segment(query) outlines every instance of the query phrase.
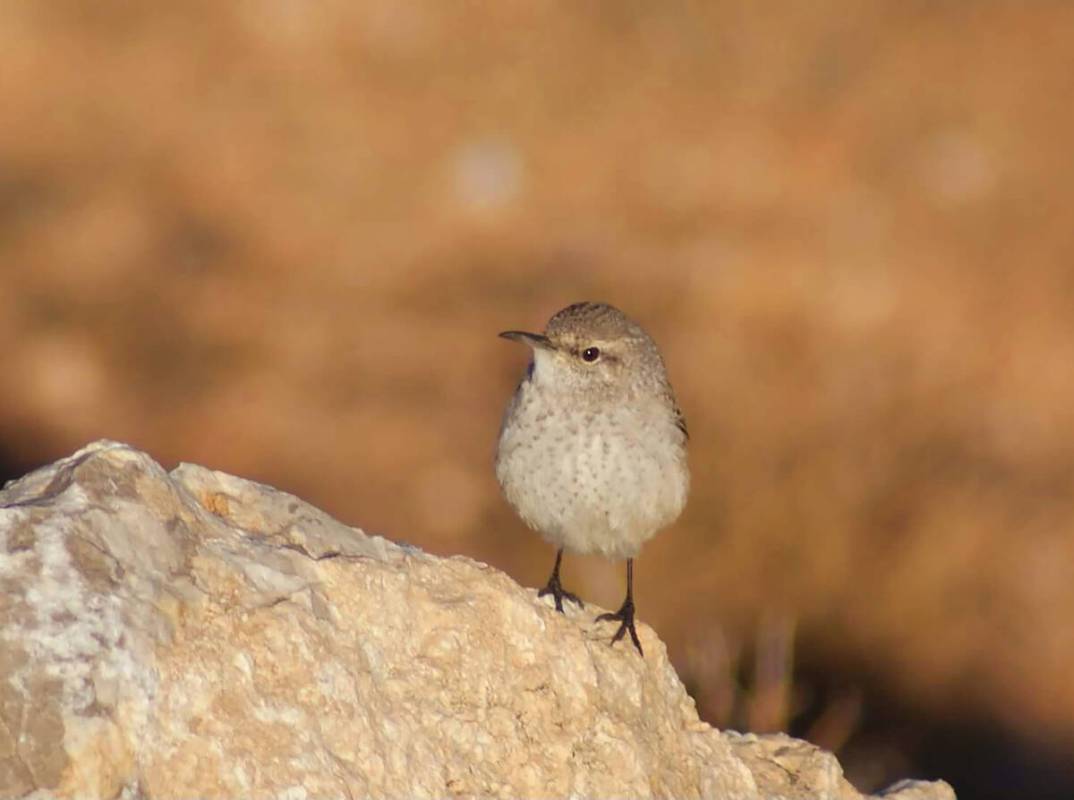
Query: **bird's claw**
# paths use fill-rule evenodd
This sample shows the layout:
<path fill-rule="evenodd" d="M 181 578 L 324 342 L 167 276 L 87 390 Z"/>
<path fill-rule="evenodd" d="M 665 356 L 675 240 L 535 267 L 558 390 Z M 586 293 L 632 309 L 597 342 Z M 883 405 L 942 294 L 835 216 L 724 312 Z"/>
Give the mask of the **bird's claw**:
<path fill-rule="evenodd" d="M 557 579 L 555 578 L 549 580 L 548 584 L 538 592 L 538 597 L 540 598 L 550 594 L 554 597 L 555 605 L 557 611 L 563 614 L 563 599 L 571 601 L 577 604 L 580 608 L 584 608 L 584 603 L 578 596 L 571 592 L 564 590 Z"/>
<path fill-rule="evenodd" d="M 620 621 L 620 626 L 612 639 L 612 644 L 618 642 L 628 631 L 635 647 L 641 656 L 645 656 L 634 624 L 634 607 L 632 602 L 627 601 L 616 613 L 605 613 L 598 616 L 595 621 L 599 622 L 606 621 Z"/>

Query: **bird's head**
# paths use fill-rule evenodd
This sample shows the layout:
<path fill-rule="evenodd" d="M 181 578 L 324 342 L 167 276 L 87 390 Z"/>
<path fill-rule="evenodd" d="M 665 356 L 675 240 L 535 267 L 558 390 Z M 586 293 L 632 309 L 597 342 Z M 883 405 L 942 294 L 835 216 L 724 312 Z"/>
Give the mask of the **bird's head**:
<path fill-rule="evenodd" d="M 533 349 L 532 380 L 557 391 L 582 393 L 595 396 L 622 394 L 662 388 L 666 383 L 663 363 L 655 344 L 642 328 L 613 306 L 602 303 L 583 302 L 571 305 L 556 313 L 549 321 L 544 332 L 505 331 L 498 335 L 504 338 L 525 343 Z"/>

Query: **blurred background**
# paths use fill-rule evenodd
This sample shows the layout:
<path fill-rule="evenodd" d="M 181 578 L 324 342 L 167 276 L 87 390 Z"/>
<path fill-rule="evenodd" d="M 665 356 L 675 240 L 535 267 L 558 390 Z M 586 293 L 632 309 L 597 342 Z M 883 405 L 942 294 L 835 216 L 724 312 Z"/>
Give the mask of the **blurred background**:
<path fill-rule="evenodd" d="M 1074 103 L 1074 4 L 1067 2 L 793 2 L 399 3 L 390 0 L 138 2 L 0 3 L 0 334 L 7 343 L 0 378 L 0 462 L 10 478 L 102 436 L 131 442 L 165 463 L 198 462 L 282 487 L 369 531 L 489 562 L 529 586 L 544 585 L 554 554 L 501 500 L 490 465 L 502 409 L 526 363 L 524 349 L 495 338 L 505 328 L 539 329 L 557 308 L 580 299 L 611 301 L 642 322 L 661 344 L 692 432 L 693 493 L 685 517 L 647 546 L 636 566 L 639 614 L 662 635 L 704 718 L 725 728 L 790 731 L 838 752 L 853 783 L 868 791 L 905 776 L 949 779 L 961 797 L 1074 797 Z M 623 565 L 569 557 L 566 585 L 606 607 L 619 607 Z"/>

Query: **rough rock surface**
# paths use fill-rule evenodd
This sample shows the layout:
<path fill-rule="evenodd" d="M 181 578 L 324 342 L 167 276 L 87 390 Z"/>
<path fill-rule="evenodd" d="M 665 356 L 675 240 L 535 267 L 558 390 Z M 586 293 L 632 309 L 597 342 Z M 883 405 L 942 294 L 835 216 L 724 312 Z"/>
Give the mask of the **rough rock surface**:
<path fill-rule="evenodd" d="M 609 647 L 606 630 L 591 624 L 592 610 L 561 616 L 498 570 L 461 557 L 444 559 L 349 528 L 289 494 L 198 466 L 184 465 L 169 473 L 144 454 L 121 444 L 101 441 L 4 487 L 0 506 L 0 797 L 567 797 L 857 798 L 834 757 L 793 738 L 722 733 L 701 722 L 654 633 L 642 625 L 645 659 L 628 646 Z M 948 785 L 903 782 L 882 796 L 904 800 L 954 798 Z"/>

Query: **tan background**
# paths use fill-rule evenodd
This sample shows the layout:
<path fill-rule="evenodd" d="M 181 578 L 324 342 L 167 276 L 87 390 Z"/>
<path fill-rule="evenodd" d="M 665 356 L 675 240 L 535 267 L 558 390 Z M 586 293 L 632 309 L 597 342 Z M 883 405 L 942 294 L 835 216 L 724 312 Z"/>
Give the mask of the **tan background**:
<path fill-rule="evenodd" d="M 908 774 L 951 779 L 962 796 L 1069 796 L 1074 787 L 1074 222 L 1074 6 L 1065 2 L 538 3 L 254 2 L 60 2 L 0 4 L 0 333 L 7 344 L 0 377 L 0 443 L 11 475 L 104 435 L 142 446 L 163 462 L 195 461 L 288 488 L 353 524 L 442 553 L 467 553 L 536 586 L 546 579 L 552 552 L 514 518 L 499 496 L 489 465 L 501 410 L 524 364 L 524 353 L 494 336 L 502 328 L 539 328 L 558 307 L 582 298 L 612 301 L 644 323 L 662 345 L 691 428 L 694 486 L 687 514 L 638 561 L 639 613 L 662 634 L 704 713 L 718 725 L 790 729 L 837 749 L 862 789 Z M 621 600 L 622 566 L 574 558 L 566 563 L 568 585 L 608 607 Z"/>

